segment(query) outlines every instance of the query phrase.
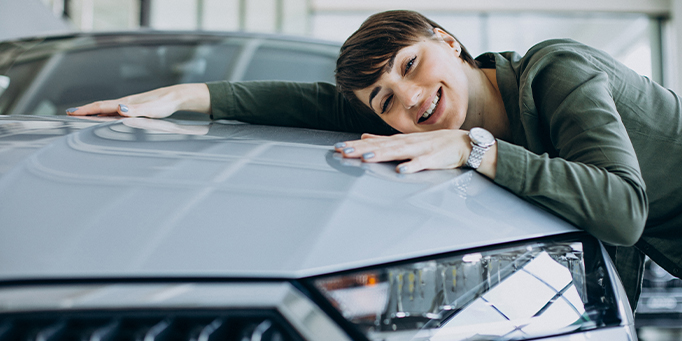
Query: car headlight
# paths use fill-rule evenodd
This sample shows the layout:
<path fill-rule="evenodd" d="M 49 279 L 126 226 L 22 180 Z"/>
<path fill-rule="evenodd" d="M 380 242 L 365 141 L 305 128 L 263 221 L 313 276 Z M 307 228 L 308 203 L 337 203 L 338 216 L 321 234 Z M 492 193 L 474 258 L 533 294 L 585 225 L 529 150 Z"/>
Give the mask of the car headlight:
<path fill-rule="evenodd" d="M 619 312 L 598 241 L 588 238 L 557 242 L 540 242 L 424 260 L 314 279 L 313 284 L 323 295 L 346 319 L 354 324 L 371 340 L 448 340 L 471 339 L 518 339 L 593 329 L 620 323 Z"/>

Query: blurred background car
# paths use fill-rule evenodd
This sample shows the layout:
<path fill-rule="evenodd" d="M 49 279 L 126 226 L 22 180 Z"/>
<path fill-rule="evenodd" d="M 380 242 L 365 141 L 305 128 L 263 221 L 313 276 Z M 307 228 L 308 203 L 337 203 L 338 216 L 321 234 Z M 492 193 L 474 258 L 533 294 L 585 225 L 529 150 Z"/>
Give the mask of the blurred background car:
<path fill-rule="evenodd" d="M 178 83 L 197 83 L 224 80 L 264 80 L 321 81 L 334 82 L 334 67 L 339 48 L 338 44 L 303 38 L 269 36 L 264 34 L 227 33 L 149 32 L 81 34 L 0 42 L 0 114 L 9 115 L 26 114 L 42 116 L 64 115 L 66 109 L 95 101 L 120 97 Z"/>

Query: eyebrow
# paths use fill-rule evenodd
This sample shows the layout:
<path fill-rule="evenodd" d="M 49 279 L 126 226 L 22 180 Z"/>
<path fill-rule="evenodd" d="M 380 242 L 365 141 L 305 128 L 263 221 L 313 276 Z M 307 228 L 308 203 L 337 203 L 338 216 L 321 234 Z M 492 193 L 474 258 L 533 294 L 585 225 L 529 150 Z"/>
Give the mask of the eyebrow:
<path fill-rule="evenodd" d="M 389 59 L 382 69 L 382 72 L 387 73 L 391 72 L 390 71 L 393 67 L 397 53 L 396 51 Z M 374 88 L 370 94 L 369 99 L 369 105 L 372 110 L 374 110 L 372 106 L 372 102 L 375 96 L 380 92 L 382 86 L 378 86 Z"/>

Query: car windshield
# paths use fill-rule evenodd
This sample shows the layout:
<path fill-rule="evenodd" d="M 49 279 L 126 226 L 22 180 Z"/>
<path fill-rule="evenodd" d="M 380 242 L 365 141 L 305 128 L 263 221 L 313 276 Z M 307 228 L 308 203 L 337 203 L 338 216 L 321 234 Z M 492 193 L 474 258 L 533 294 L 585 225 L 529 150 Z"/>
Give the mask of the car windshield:
<path fill-rule="evenodd" d="M 0 114 L 11 115 L 23 114 L 47 116 L 63 115 L 66 109 L 94 101 L 120 97 L 178 83 L 197 83 L 224 80 L 262 80 L 321 81 L 333 82 L 333 73 L 338 46 L 296 41 L 287 41 L 254 37 L 195 37 L 178 35 L 138 36 L 77 37 L 33 42 L 11 42 L 0 44 Z"/>

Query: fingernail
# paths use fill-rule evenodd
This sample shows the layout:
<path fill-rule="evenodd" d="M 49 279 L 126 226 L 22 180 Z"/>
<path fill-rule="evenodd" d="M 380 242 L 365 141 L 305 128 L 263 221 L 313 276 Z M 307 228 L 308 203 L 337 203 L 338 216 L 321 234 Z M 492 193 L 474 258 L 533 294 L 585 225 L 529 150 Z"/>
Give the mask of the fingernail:
<path fill-rule="evenodd" d="M 366 160 L 373 158 L 375 155 L 375 153 L 371 152 L 369 152 L 364 154 L 363 153 L 362 157 L 365 161 Z"/>
<path fill-rule="evenodd" d="M 74 112 L 78 110 L 80 108 L 75 107 L 77 108 L 70 108 L 66 109 L 66 113 L 69 114 Z"/>
<path fill-rule="evenodd" d="M 345 148 L 343 151 L 344 154 L 348 154 L 353 152 L 356 150 L 352 147 L 348 147 L 350 148 Z"/>
<path fill-rule="evenodd" d="M 402 174 L 407 172 L 407 166 L 401 166 L 398 168 L 398 172 Z"/>
<path fill-rule="evenodd" d="M 334 146 L 335 149 L 340 149 L 345 147 L 346 145 L 346 143 L 344 142 L 338 142 L 340 143 L 336 143 Z"/>
<path fill-rule="evenodd" d="M 119 108 L 121 112 L 128 112 L 129 110 L 127 106 L 123 104 L 119 104 Z"/>

